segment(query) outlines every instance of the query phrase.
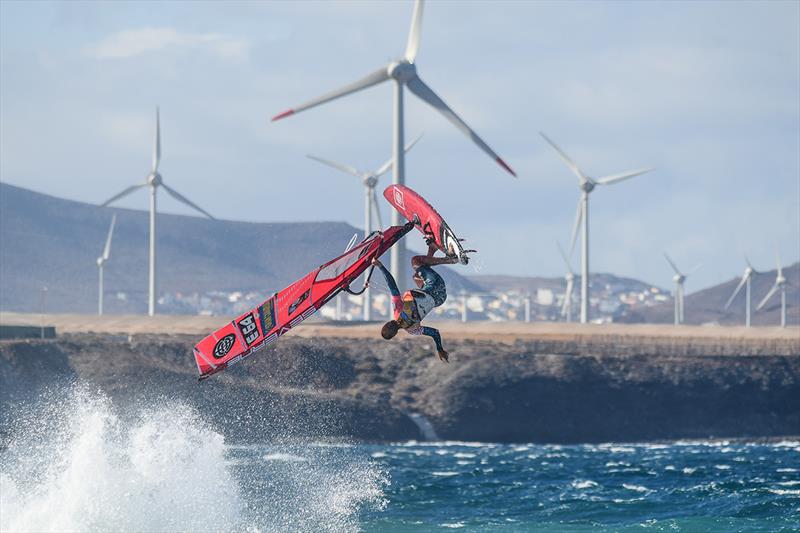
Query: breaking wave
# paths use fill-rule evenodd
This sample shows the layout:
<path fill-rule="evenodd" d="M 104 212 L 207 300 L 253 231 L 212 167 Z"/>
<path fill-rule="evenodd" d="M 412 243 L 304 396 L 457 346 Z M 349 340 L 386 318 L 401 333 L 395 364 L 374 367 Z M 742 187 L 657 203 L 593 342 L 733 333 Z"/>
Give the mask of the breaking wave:
<path fill-rule="evenodd" d="M 124 414 L 104 394 L 77 387 L 61 394 L 51 393 L 32 406 L 14 414 L 5 450 L 0 451 L 0 531 L 243 531 L 261 532 L 293 530 L 342 531 L 358 529 L 360 509 L 385 505 L 383 489 L 387 482 L 385 473 L 367 457 L 357 456 L 351 449 L 294 445 L 253 452 L 224 444 L 226 440 L 189 405 L 174 401 L 153 402 Z"/>

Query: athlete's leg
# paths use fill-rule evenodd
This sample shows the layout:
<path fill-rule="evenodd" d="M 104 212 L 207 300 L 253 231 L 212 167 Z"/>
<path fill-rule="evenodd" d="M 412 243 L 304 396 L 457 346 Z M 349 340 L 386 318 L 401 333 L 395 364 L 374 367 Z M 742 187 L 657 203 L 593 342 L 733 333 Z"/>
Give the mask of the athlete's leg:
<path fill-rule="evenodd" d="M 417 269 L 421 266 L 425 265 L 430 266 L 434 266 L 444 264 L 454 264 L 458 262 L 458 257 L 434 257 L 430 255 L 425 256 L 413 256 L 411 262 L 412 268 Z"/>
<path fill-rule="evenodd" d="M 439 274 L 434 271 L 429 265 L 422 265 L 415 271 L 415 280 L 418 279 L 422 282 L 421 289 L 433 298 L 435 306 L 439 306 L 443 304 L 447 297 L 446 286 L 444 281 Z"/>

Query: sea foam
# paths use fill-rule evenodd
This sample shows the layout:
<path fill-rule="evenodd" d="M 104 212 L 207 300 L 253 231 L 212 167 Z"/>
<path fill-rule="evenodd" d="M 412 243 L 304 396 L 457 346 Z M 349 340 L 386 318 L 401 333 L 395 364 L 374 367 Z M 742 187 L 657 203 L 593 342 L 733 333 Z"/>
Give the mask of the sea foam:
<path fill-rule="evenodd" d="M 260 446 L 226 446 L 224 437 L 190 405 L 171 400 L 142 402 L 134 412 L 122 414 L 105 394 L 78 387 L 52 394 L 13 415 L 7 448 L 0 453 L 0 531 L 15 531 L 248 531 L 261 533 L 292 530 L 351 531 L 359 529 L 359 511 L 364 507 L 383 508 L 387 477 L 375 462 L 342 448 L 298 444 L 282 448 L 269 445 L 270 454 L 256 453 Z"/>
<path fill-rule="evenodd" d="M 206 529 L 223 530 L 240 521 L 243 502 L 237 483 L 225 465 L 223 437 L 205 425 L 193 410 L 182 404 L 165 404 L 140 410 L 134 423 L 122 423 L 106 396 L 76 389 L 64 397 L 52 396 L 33 413 L 28 413 L 14 420 L 11 439 L 0 463 L 0 528 L 4 531 L 105 531 L 112 530 L 165 531 Z"/>

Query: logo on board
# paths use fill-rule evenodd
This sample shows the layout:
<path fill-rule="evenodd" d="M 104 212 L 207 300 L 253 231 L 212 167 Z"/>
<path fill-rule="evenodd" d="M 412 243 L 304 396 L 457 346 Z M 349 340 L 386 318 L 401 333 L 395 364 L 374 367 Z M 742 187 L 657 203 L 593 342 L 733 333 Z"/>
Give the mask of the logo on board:
<path fill-rule="evenodd" d="M 219 359 L 225 357 L 230 351 L 234 344 L 235 340 L 235 335 L 232 333 L 227 335 L 218 341 L 215 346 L 213 352 L 214 357 Z"/>

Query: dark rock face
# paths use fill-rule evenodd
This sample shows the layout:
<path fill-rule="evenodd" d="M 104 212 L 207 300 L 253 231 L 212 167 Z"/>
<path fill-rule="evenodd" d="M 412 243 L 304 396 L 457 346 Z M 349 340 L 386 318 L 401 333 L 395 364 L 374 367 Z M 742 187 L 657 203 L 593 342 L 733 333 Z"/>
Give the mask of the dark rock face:
<path fill-rule="evenodd" d="M 14 403 L 24 402 L 33 399 L 39 391 L 53 382 L 70 383 L 77 377 L 69 363 L 69 357 L 60 344 L 49 341 L 35 341 L 24 340 L 9 342 L 0 342 L 0 407 L 0 411 L 5 411 L 6 407 Z"/>
<path fill-rule="evenodd" d="M 466 367 L 430 395 L 430 404 L 448 403 L 447 408 L 433 414 L 432 420 L 441 437 L 455 439 L 573 443 L 719 437 L 756 437 L 800 433 L 800 358 L 794 357 L 653 357 L 643 356 L 608 358 L 539 355 L 524 358 L 506 357 L 489 357 Z"/>
<path fill-rule="evenodd" d="M 233 441 L 305 438 L 344 438 L 360 440 L 400 440 L 421 438 L 418 429 L 405 413 L 420 413 L 429 419 L 440 438 L 462 440 L 570 443 L 720 437 L 764 437 L 800 435 L 800 341 L 730 340 L 718 345 L 706 339 L 676 343 L 674 339 L 633 342 L 601 337 L 590 342 L 529 341 L 506 344 L 497 342 L 447 339 L 452 363 L 439 363 L 429 342 L 418 339 L 395 340 L 287 338 L 250 359 L 199 384 L 190 351 L 195 338 L 188 336 L 116 336 L 84 334 L 68 335 L 57 341 L 7 341 L 0 343 L 0 375 L 2 410 L 13 410 L 17 396 L 6 391 L 34 391 L 50 383 L 76 380 L 97 386 L 122 406 L 159 398 L 180 399 L 200 410 Z"/>

